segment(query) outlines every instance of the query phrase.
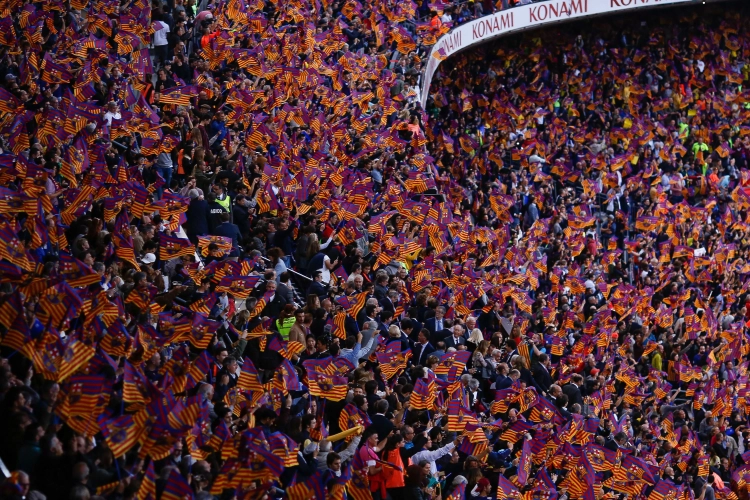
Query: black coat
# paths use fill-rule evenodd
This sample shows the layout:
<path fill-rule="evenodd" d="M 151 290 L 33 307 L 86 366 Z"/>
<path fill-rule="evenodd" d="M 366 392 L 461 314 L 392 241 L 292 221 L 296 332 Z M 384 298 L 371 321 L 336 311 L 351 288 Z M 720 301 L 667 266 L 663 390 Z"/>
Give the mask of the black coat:
<path fill-rule="evenodd" d="M 324 297 L 327 293 L 325 286 L 320 282 L 314 281 L 309 287 L 307 291 L 307 295 L 313 294 L 319 297 Z"/>
<path fill-rule="evenodd" d="M 462 336 L 458 338 L 458 341 L 455 340 L 452 334 L 451 335 L 447 337 L 444 339 L 446 347 L 447 348 L 453 347 L 456 348 L 460 345 L 466 345 L 466 337 Z"/>
<path fill-rule="evenodd" d="M 215 227 L 212 232 L 213 235 L 218 236 L 229 238 L 232 240 L 233 247 L 239 247 L 239 243 L 242 236 L 239 229 L 237 225 L 229 222 L 224 222 Z"/>
<path fill-rule="evenodd" d="M 219 226 L 222 222 L 220 217 L 222 213 L 227 213 L 227 211 L 220 203 L 212 202 L 207 204 L 207 210 L 208 214 L 207 218 L 208 222 L 208 230 L 212 235 L 215 228 Z"/>
<path fill-rule="evenodd" d="M 277 291 L 275 294 L 273 299 L 268 303 L 266 305 L 262 311 L 261 316 L 272 318 L 277 318 L 280 314 L 281 311 L 288 302 L 281 294 Z"/>
<path fill-rule="evenodd" d="M 186 233 L 191 241 L 197 241 L 196 237 L 199 236 L 208 234 L 209 230 L 208 216 L 209 208 L 208 203 L 204 200 L 196 198 L 191 201 L 186 214 L 187 221 L 185 222 L 184 227 Z"/>
<path fill-rule="evenodd" d="M 232 219 L 239 229 L 241 234 L 244 235 L 250 234 L 251 226 L 249 221 L 249 217 L 248 210 L 244 207 L 240 205 L 236 204 L 233 207 L 233 217 Z"/>
<path fill-rule="evenodd" d="M 562 392 L 568 396 L 568 407 L 572 409 L 572 405 L 578 403 L 583 409 L 583 398 L 580 389 L 572 383 L 569 383 L 562 387 Z"/>
<path fill-rule="evenodd" d="M 380 441 L 386 438 L 390 432 L 395 428 L 394 424 L 388 419 L 384 416 L 376 414 L 371 417 L 372 423 L 370 427 L 377 430 L 378 436 L 378 440 Z"/>
<path fill-rule="evenodd" d="M 548 392 L 550 386 L 553 382 L 552 378 L 547 369 L 540 364 L 539 363 L 535 363 L 532 368 L 532 374 L 535 380 L 539 386 L 544 392 Z"/>
<path fill-rule="evenodd" d="M 415 344 L 413 352 L 415 357 L 413 361 L 415 365 L 420 365 L 424 366 L 427 359 L 430 355 L 436 351 L 435 347 L 430 343 L 428 342 L 422 351 L 421 344 Z"/>
<path fill-rule="evenodd" d="M 436 319 L 437 318 L 433 317 L 428 319 L 424 322 L 424 327 L 428 329 L 429 330 L 431 335 L 435 335 L 438 330 L 437 331 L 436 324 Z M 445 321 L 443 318 L 443 324 L 441 325 L 444 327 L 440 330 L 445 330 Z"/>

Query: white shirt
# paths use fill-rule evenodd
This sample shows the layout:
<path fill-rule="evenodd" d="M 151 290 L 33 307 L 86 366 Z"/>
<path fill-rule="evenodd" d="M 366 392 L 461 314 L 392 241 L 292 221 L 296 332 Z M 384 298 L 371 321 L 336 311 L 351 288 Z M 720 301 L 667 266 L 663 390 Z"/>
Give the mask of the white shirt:
<path fill-rule="evenodd" d="M 115 119 L 121 119 L 121 115 L 118 111 L 113 112 L 107 111 L 104 115 L 104 119 L 107 123 L 108 126 L 111 126 L 112 120 Z"/>
<path fill-rule="evenodd" d="M 169 44 L 167 40 L 167 35 L 170 31 L 169 26 L 164 22 L 159 22 L 163 28 L 154 31 L 153 42 L 154 46 L 161 46 Z"/>
<path fill-rule="evenodd" d="M 455 447 L 454 442 L 451 442 L 441 448 L 433 451 L 426 450 L 417 453 L 411 457 L 412 463 L 419 464 L 422 460 L 429 461 L 431 469 L 430 470 L 433 475 L 437 471 L 436 460 L 452 452 Z"/>
<path fill-rule="evenodd" d="M 321 269 L 320 270 L 322 273 L 322 282 L 326 284 L 329 284 L 331 279 L 331 274 L 326 264 L 330 262 L 330 257 L 327 255 L 325 255 L 323 265 Z"/>

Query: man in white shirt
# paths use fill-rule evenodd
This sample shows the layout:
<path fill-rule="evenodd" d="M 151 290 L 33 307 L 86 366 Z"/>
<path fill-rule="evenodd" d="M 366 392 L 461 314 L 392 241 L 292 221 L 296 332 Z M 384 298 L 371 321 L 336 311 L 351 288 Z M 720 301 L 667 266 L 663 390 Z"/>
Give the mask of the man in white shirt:
<path fill-rule="evenodd" d="M 445 312 L 445 308 L 439 305 L 435 310 L 435 316 L 429 319 L 425 322 L 425 326 L 433 335 L 437 332 L 442 331 L 445 327 L 443 319 Z"/>
<path fill-rule="evenodd" d="M 107 105 L 107 110 L 104 115 L 104 119 L 106 122 L 108 127 L 111 126 L 113 119 L 121 119 L 121 115 L 119 111 L 115 102 L 110 101 Z"/>
<path fill-rule="evenodd" d="M 426 461 L 430 463 L 430 473 L 434 475 L 437 471 L 436 461 L 446 455 L 451 453 L 453 449 L 459 445 L 463 439 L 463 436 L 459 436 L 453 441 L 442 447 L 433 451 L 429 449 L 432 447 L 432 439 L 428 440 L 424 446 L 425 450 L 417 453 L 411 457 L 412 463 L 417 464 L 423 461 Z"/>
<path fill-rule="evenodd" d="M 414 346 L 415 354 L 414 360 L 416 364 L 424 366 L 429 355 L 435 352 L 435 348 L 429 343 L 430 337 L 430 333 L 428 329 L 424 328 L 418 333 L 418 343 Z"/>
<path fill-rule="evenodd" d="M 466 339 L 464 335 L 464 327 L 461 325 L 453 325 L 453 334 L 445 339 L 445 343 L 447 348 L 453 347 L 457 350 L 461 350 L 466 348 Z"/>
<path fill-rule="evenodd" d="M 169 25 L 164 21 L 160 20 L 156 20 L 153 25 L 154 30 L 153 41 L 155 55 L 160 64 L 164 65 L 168 58 L 168 43 L 167 36 L 170 31 Z"/>

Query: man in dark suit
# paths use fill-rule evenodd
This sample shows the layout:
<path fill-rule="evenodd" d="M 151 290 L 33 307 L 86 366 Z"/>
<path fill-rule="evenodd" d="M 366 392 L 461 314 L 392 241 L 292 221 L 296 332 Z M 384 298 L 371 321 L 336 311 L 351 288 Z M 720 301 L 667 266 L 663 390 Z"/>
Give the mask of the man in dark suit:
<path fill-rule="evenodd" d="M 379 442 L 383 440 L 394 430 L 395 426 L 385 415 L 389 408 L 389 404 L 387 400 L 381 399 L 376 401 L 373 406 L 375 414 L 371 417 L 371 427 L 377 430 Z"/>
<path fill-rule="evenodd" d="M 272 291 L 272 295 L 268 298 L 265 306 L 261 313 L 261 316 L 272 318 L 278 317 L 281 311 L 287 303 L 286 299 L 282 297 L 280 293 L 276 293 L 276 289 L 277 285 L 276 281 L 267 281 L 265 289 L 265 295 Z"/>
<path fill-rule="evenodd" d="M 231 239 L 234 248 L 238 248 L 240 239 L 243 238 L 237 225 L 230 222 L 230 215 L 227 211 L 218 215 L 221 223 L 216 226 L 211 233 L 212 235 L 226 237 Z"/>
<path fill-rule="evenodd" d="M 393 312 L 382 310 L 378 315 L 378 328 L 383 336 L 388 337 L 391 324 L 393 320 Z"/>
<path fill-rule="evenodd" d="M 214 402 L 222 401 L 229 390 L 235 386 L 236 386 L 239 376 L 237 359 L 233 356 L 228 356 L 224 359 L 222 369 L 217 373 L 214 397 Z"/>
<path fill-rule="evenodd" d="M 381 274 L 376 277 L 376 283 L 374 289 L 374 295 L 376 299 L 381 300 L 387 296 L 388 292 L 388 284 L 389 278 L 387 274 Z"/>
<path fill-rule="evenodd" d="M 437 332 L 443 330 L 445 326 L 443 319 L 445 312 L 445 308 L 439 305 L 435 310 L 435 316 L 426 320 L 424 325 L 430 332 L 433 336 Z"/>
<path fill-rule="evenodd" d="M 582 409 L 583 407 L 583 399 L 580 388 L 583 383 L 583 377 L 579 374 L 573 374 L 571 378 L 571 382 L 562 387 L 562 392 L 568 396 L 568 403 L 570 408 L 575 404 L 579 404 Z"/>
<path fill-rule="evenodd" d="M 396 308 L 395 304 L 398 300 L 398 292 L 394 290 L 390 290 L 387 295 L 387 296 L 380 300 L 380 305 L 384 311 L 394 312 Z"/>
<path fill-rule="evenodd" d="M 402 322 L 402 328 L 413 342 L 418 342 L 417 337 L 419 333 L 423 327 L 423 324 L 416 319 L 417 315 L 417 307 L 413 307 L 406 310 Z M 406 332 L 407 327 L 403 325 L 407 322 L 411 324 L 411 331 Z"/>
<path fill-rule="evenodd" d="M 261 285 L 262 293 L 264 294 L 267 288 L 267 283 L 272 281 L 276 282 L 276 293 L 285 300 L 287 304 L 294 304 L 294 297 L 292 292 L 282 281 L 288 281 L 289 277 L 288 272 L 281 275 L 286 277 L 281 280 L 278 279 L 275 271 L 270 270 L 265 272 L 263 277 L 266 282 Z"/>
<path fill-rule="evenodd" d="M 323 297 L 327 294 L 326 289 L 322 282 L 322 272 L 318 270 L 313 273 L 313 282 L 309 287 L 307 291 L 307 295 L 313 294 L 319 297 Z"/>
<path fill-rule="evenodd" d="M 463 325 L 453 325 L 453 333 L 445 339 L 446 348 L 450 348 L 452 347 L 458 349 L 460 345 L 466 346 L 466 339 Z"/>
<path fill-rule="evenodd" d="M 402 332 L 398 325 L 390 325 L 388 328 L 388 332 L 386 336 L 388 344 L 390 344 L 395 341 L 400 341 L 401 345 L 400 351 L 404 351 L 411 348 L 411 342 L 409 338 Z"/>
<path fill-rule="evenodd" d="M 551 402 L 558 410 L 565 420 L 569 420 L 571 417 L 569 412 L 565 408 L 568 404 L 568 396 L 565 395 L 559 385 L 555 384 L 549 385 L 549 390 L 547 394 L 547 400 Z"/>
<path fill-rule="evenodd" d="M 358 326 L 362 329 L 364 328 L 364 324 L 369 321 L 373 321 L 378 322 L 379 305 L 378 305 L 376 299 L 372 299 L 375 303 L 371 303 L 369 298 L 364 308 L 360 312 L 357 317 Z"/>
<path fill-rule="evenodd" d="M 416 365 L 425 366 L 425 362 L 430 355 L 435 352 L 435 348 L 430 343 L 430 331 L 424 327 L 419 333 L 417 338 L 419 343 L 415 344 L 414 353 L 414 361 Z"/>
<path fill-rule="evenodd" d="M 496 381 L 495 385 L 495 389 L 500 390 L 510 388 L 516 380 L 520 379 L 520 373 L 517 369 L 512 369 L 508 374 L 508 376 L 499 375 Z"/>
<path fill-rule="evenodd" d="M 534 379 L 542 390 L 546 393 L 553 382 L 552 378 L 549 372 L 550 362 L 549 357 L 546 353 L 542 353 L 538 358 L 538 362 L 534 363 L 532 367 L 532 374 Z"/>
<path fill-rule="evenodd" d="M 610 450 L 616 452 L 620 449 L 627 449 L 627 434 L 623 432 L 618 432 L 614 437 L 614 439 L 609 439 L 605 444 L 605 448 Z"/>

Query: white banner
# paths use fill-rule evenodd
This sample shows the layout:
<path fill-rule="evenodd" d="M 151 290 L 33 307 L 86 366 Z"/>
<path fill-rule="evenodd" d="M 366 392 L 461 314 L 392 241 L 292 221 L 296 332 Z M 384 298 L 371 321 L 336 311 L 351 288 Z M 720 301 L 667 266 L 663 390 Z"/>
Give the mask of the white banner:
<path fill-rule="evenodd" d="M 488 41 L 499 36 L 540 27 L 549 24 L 584 18 L 588 16 L 603 15 L 627 10 L 649 8 L 682 3 L 697 3 L 696 0 L 552 0 L 516 7 L 479 18 L 457 27 L 441 37 L 431 50 L 423 74 L 420 100 L 423 105 L 426 103 L 432 78 L 440 62 L 440 57 L 445 58 L 459 51 Z M 441 48 L 444 53 L 436 57 Z"/>

